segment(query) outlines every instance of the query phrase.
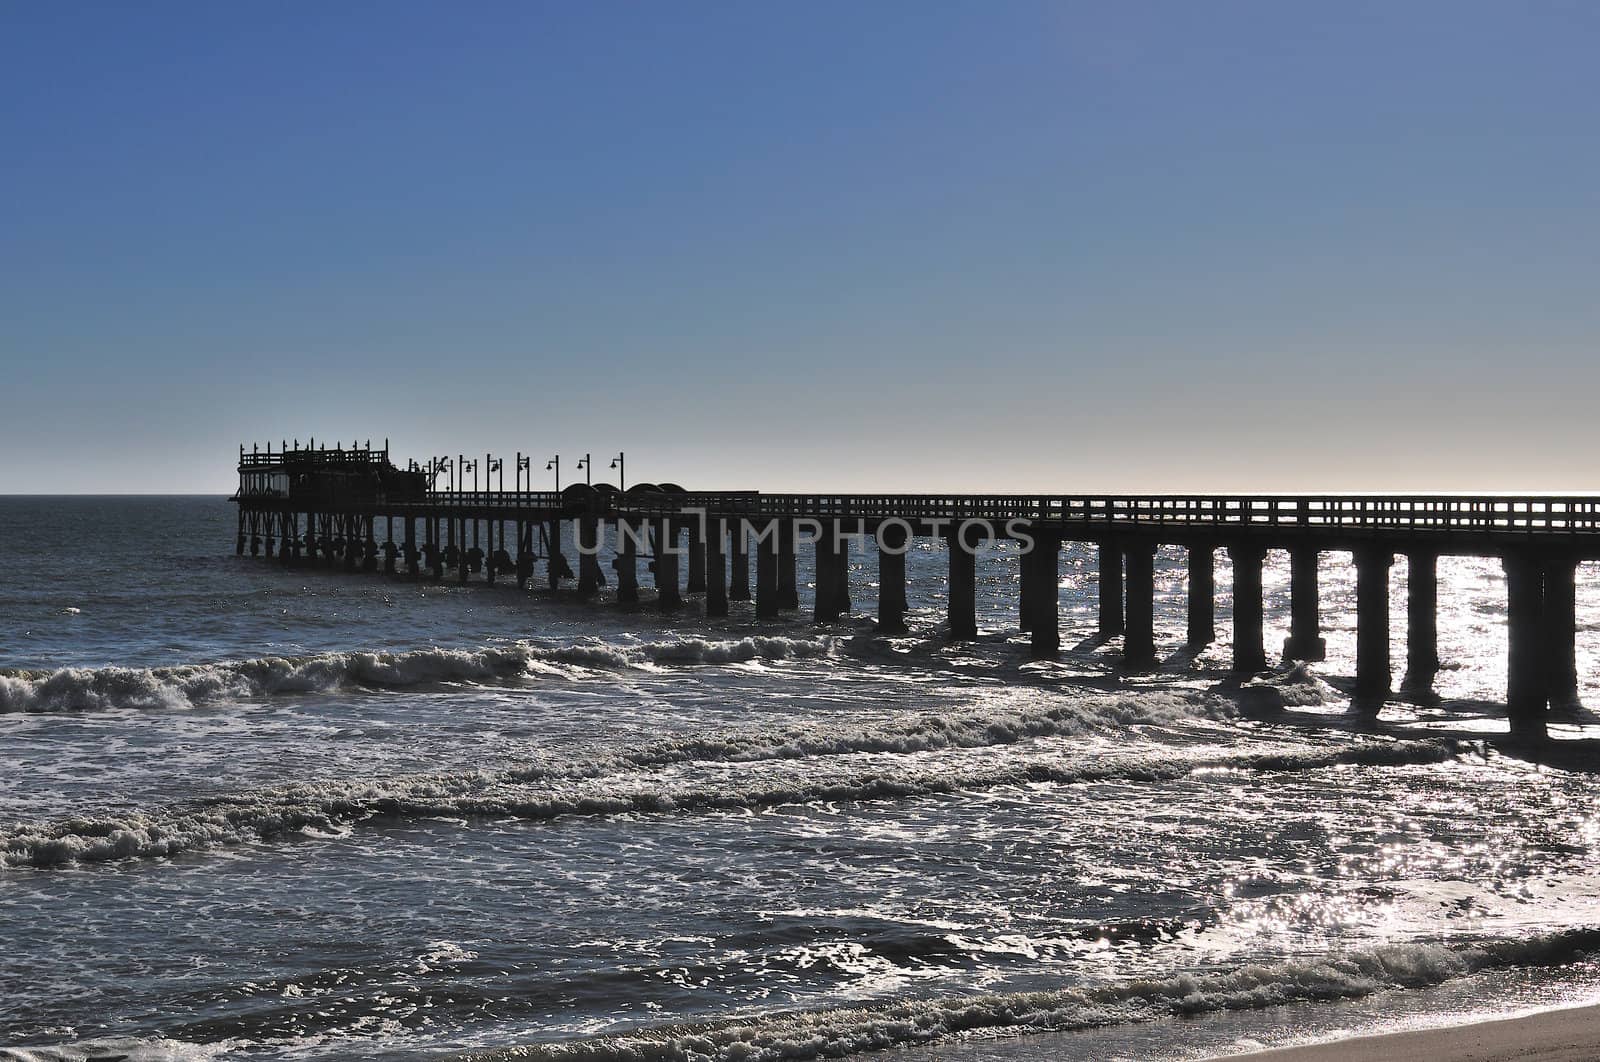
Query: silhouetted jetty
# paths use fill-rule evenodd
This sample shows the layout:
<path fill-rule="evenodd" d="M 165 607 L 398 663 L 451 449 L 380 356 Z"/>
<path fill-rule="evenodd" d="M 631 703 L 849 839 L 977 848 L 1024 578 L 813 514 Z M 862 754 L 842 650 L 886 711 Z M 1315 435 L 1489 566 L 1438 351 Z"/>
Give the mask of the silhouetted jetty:
<path fill-rule="evenodd" d="M 871 540 L 878 558 L 880 628 L 902 632 L 907 606 L 905 551 L 920 537 L 948 543 L 947 613 L 951 638 L 976 636 L 976 555 L 987 544 L 1006 538 L 1020 544 L 1019 621 L 1038 657 L 1059 652 L 1058 559 L 1064 541 L 1093 542 L 1099 549 L 1099 634 L 1122 637 L 1124 664 L 1136 670 L 1155 666 L 1153 564 L 1157 545 L 1181 546 L 1188 557 L 1188 643 L 1194 649 L 1214 641 L 1214 557 L 1224 548 L 1233 566 L 1233 668 L 1241 676 L 1263 671 L 1268 663 L 1263 637 L 1262 570 L 1268 549 L 1287 550 L 1291 569 L 1291 626 L 1283 651 L 1288 659 L 1322 659 L 1317 559 L 1322 551 L 1351 554 L 1357 582 L 1357 669 L 1354 698 L 1358 706 L 1379 704 L 1391 690 L 1389 569 L 1400 554 L 1409 565 L 1405 689 L 1425 692 L 1437 673 L 1437 560 L 1444 555 L 1498 557 L 1506 572 L 1509 645 L 1507 702 L 1513 736 L 1543 737 L 1548 711 L 1577 706 L 1575 574 L 1579 561 L 1600 557 L 1600 498 L 1541 496 L 1337 495 L 834 495 L 687 491 L 673 484 L 578 484 L 559 491 L 439 488 L 440 462 L 395 467 L 387 449 L 295 447 L 240 449 L 237 553 L 421 579 L 513 578 L 526 587 L 542 558 L 550 588 L 574 578 L 578 595 L 593 595 L 607 581 L 598 557 L 603 524 L 614 528 L 616 597 L 622 603 L 639 602 L 638 559 L 647 555 L 660 609 L 682 608 L 685 594 L 703 594 L 707 616 L 727 616 L 729 601 L 752 598 L 751 553 L 755 554 L 754 615 L 766 619 L 797 607 L 797 549 L 815 549 L 815 620 L 828 623 L 849 610 L 849 545 Z M 576 545 L 577 571 L 566 560 L 566 542 Z M 515 482 L 529 463 L 518 455 Z M 486 456 L 486 473 L 504 467 Z"/>

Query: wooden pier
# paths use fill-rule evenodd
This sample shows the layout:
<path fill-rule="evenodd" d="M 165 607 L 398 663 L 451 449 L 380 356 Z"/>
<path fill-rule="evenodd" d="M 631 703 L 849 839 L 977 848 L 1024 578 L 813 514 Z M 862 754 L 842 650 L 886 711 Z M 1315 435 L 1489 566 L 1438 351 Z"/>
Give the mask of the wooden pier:
<path fill-rule="evenodd" d="M 757 619 L 798 608 L 797 551 L 815 550 L 814 619 L 828 623 L 849 611 L 850 546 L 876 551 L 879 577 L 878 622 L 884 631 L 904 631 L 907 602 L 905 552 L 921 537 L 948 543 L 947 628 L 955 640 L 976 636 L 976 555 L 1002 538 L 1020 545 L 1019 623 L 1039 657 L 1059 652 L 1059 555 L 1065 541 L 1099 546 L 1099 634 L 1122 637 L 1125 666 L 1137 670 L 1155 666 L 1153 563 L 1158 545 L 1179 546 L 1188 552 L 1188 644 L 1196 649 L 1214 641 L 1214 558 L 1225 549 L 1233 566 L 1232 667 L 1242 677 L 1269 666 L 1263 631 L 1262 572 L 1267 550 L 1287 550 L 1291 569 L 1290 634 L 1282 650 L 1286 659 L 1322 659 L 1317 564 L 1321 552 L 1350 553 L 1357 572 L 1357 662 L 1354 705 L 1374 711 L 1391 691 L 1389 570 L 1398 555 L 1409 563 L 1404 689 L 1429 690 L 1437 669 L 1437 560 L 1444 555 L 1500 557 L 1506 573 L 1509 644 L 1507 705 L 1513 735 L 1542 738 L 1550 712 L 1577 707 L 1575 572 L 1580 561 L 1600 558 L 1600 497 L 1384 495 L 843 495 L 689 492 L 670 484 L 574 485 L 560 492 L 523 489 L 519 454 L 514 489 L 466 489 L 438 486 L 441 464 L 394 466 L 385 449 L 301 448 L 240 450 L 237 553 L 413 578 L 531 582 L 541 559 L 551 589 L 572 580 L 579 595 L 594 595 L 607 579 L 597 549 L 606 525 L 617 545 L 611 566 L 619 603 L 639 602 L 638 558 L 647 557 L 660 609 L 682 608 L 686 594 L 703 594 L 707 616 L 728 615 L 728 601 L 753 599 Z M 569 544 L 579 558 L 576 572 L 567 559 Z M 486 456 L 483 473 L 504 468 Z"/>

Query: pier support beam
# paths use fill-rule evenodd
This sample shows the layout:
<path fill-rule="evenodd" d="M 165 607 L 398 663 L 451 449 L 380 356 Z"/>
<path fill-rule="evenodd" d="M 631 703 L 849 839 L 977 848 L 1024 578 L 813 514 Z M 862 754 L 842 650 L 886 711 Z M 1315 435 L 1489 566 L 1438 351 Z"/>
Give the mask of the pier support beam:
<path fill-rule="evenodd" d="M 1127 543 L 1124 549 L 1126 600 L 1123 661 L 1126 668 L 1132 670 L 1148 670 L 1156 664 L 1153 622 L 1154 592 L 1153 578 L 1154 544 L 1140 541 Z"/>
<path fill-rule="evenodd" d="M 1507 588 L 1508 656 L 1507 677 L 1507 699 L 1510 733 L 1515 738 L 1541 740 L 1546 737 L 1548 693 L 1546 682 L 1546 663 L 1542 649 L 1541 636 L 1544 625 L 1544 559 L 1532 549 L 1508 553 L 1504 558 Z"/>
<path fill-rule="evenodd" d="M 958 641 L 977 639 L 976 607 L 976 551 L 968 535 L 962 532 L 975 529 L 964 523 L 947 535 L 948 555 L 947 617 L 950 639 Z"/>
<path fill-rule="evenodd" d="M 1060 649 L 1059 621 L 1059 553 L 1062 541 L 1056 536 L 1036 530 L 1032 549 L 1024 554 L 1023 583 L 1027 610 L 1026 624 L 1031 636 L 1030 655 L 1036 659 L 1054 658 Z"/>
<path fill-rule="evenodd" d="M 707 589 L 706 572 L 706 540 L 709 532 L 706 526 L 706 518 L 702 516 L 698 522 L 691 522 L 687 527 L 688 550 L 687 554 L 688 566 L 687 584 L 685 590 L 687 594 L 705 593 Z"/>
<path fill-rule="evenodd" d="M 638 535 L 641 529 L 636 525 L 619 520 L 615 526 L 616 542 L 616 556 L 613 561 L 613 568 L 617 577 L 617 602 L 625 604 L 636 604 L 639 600 L 639 588 L 637 570 L 637 559 L 639 547 Z"/>
<path fill-rule="evenodd" d="M 839 522 L 829 521 L 815 545 L 815 575 L 814 620 L 820 623 L 833 622 L 850 609 L 848 587 L 848 538 L 842 535 Z"/>
<path fill-rule="evenodd" d="M 1215 641 L 1215 547 L 1208 544 L 1192 544 L 1187 547 L 1187 646 L 1192 650 L 1199 650 Z"/>
<path fill-rule="evenodd" d="M 1251 542 L 1227 546 L 1233 570 L 1232 604 L 1233 618 L 1233 671 L 1240 677 L 1256 674 L 1266 668 L 1263 628 L 1262 572 L 1266 549 Z"/>
<path fill-rule="evenodd" d="M 1120 634 L 1124 631 L 1123 610 L 1123 559 L 1121 545 L 1113 540 L 1099 543 L 1099 565 L 1098 598 L 1099 607 L 1098 630 L 1100 638 L 1109 638 Z"/>
<path fill-rule="evenodd" d="M 788 610 L 799 609 L 796 542 L 796 528 L 792 519 L 780 518 L 778 522 L 777 589 L 778 608 Z"/>
<path fill-rule="evenodd" d="M 1389 694 L 1392 681 L 1389 632 L 1390 607 L 1389 576 L 1394 554 L 1388 549 L 1376 546 L 1363 546 L 1353 551 L 1357 573 L 1357 643 L 1356 680 L 1353 701 L 1354 707 L 1375 712 Z"/>
<path fill-rule="evenodd" d="M 416 518 L 408 515 L 404 520 L 404 531 L 403 554 L 407 576 L 414 581 L 420 577 L 420 561 L 416 538 Z"/>
<path fill-rule="evenodd" d="M 1437 555 L 1429 551 L 1414 551 L 1407 554 L 1407 664 L 1401 687 L 1407 691 L 1424 693 L 1431 690 L 1439 665 L 1437 646 Z"/>
<path fill-rule="evenodd" d="M 579 517 L 576 523 L 579 558 L 578 593 L 582 598 L 596 595 L 603 580 L 598 554 L 599 544 L 598 520 L 594 515 L 586 514 Z"/>
<path fill-rule="evenodd" d="M 1550 708 L 1554 711 L 1570 711 L 1579 707 L 1578 682 L 1576 659 L 1576 615 L 1575 580 L 1577 561 L 1573 556 L 1552 552 L 1544 556 L 1544 591 L 1542 640 L 1545 657 L 1546 691 Z"/>
<path fill-rule="evenodd" d="M 658 521 L 653 525 L 654 539 L 654 555 L 652 567 L 658 594 L 658 607 L 663 611 L 671 612 L 682 608 L 684 603 L 680 589 L 679 574 L 679 552 L 677 548 L 678 530 L 669 517 Z"/>
<path fill-rule="evenodd" d="M 907 610 L 906 553 L 909 542 L 909 534 L 904 523 L 891 522 L 880 526 L 875 535 L 877 545 L 879 582 L 878 601 L 878 630 L 882 633 L 902 633 L 906 631 L 905 615 Z"/>
<path fill-rule="evenodd" d="M 1283 645 L 1284 659 L 1314 662 L 1326 659 L 1326 640 L 1320 635 L 1318 550 L 1313 547 L 1300 546 L 1290 550 L 1291 586 L 1291 618 L 1290 633 Z"/>
<path fill-rule="evenodd" d="M 702 581 L 705 588 L 705 616 L 710 617 L 726 617 L 729 613 L 724 522 L 718 518 L 709 518 L 706 522 L 703 543 Z"/>
<path fill-rule="evenodd" d="M 732 601 L 749 601 L 752 597 L 750 579 L 750 561 L 748 544 L 744 534 L 744 520 L 734 520 L 728 525 L 730 573 L 728 597 Z"/>
<path fill-rule="evenodd" d="M 559 517 L 549 521 L 548 532 L 547 583 L 551 591 L 558 589 L 562 578 L 571 575 L 571 570 L 562 550 L 562 530 L 563 522 Z"/>
<path fill-rule="evenodd" d="M 755 611 L 757 619 L 770 619 L 778 617 L 780 607 L 778 542 L 771 537 L 755 542 L 756 564 L 756 584 Z"/>
<path fill-rule="evenodd" d="M 1024 550 L 1020 548 L 1017 557 L 1018 565 L 1018 619 L 1019 629 L 1024 632 L 1032 631 L 1034 608 L 1032 597 L 1035 581 L 1031 574 L 1030 569 L 1035 560 L 1035 550 L 1031 548 Z"/>

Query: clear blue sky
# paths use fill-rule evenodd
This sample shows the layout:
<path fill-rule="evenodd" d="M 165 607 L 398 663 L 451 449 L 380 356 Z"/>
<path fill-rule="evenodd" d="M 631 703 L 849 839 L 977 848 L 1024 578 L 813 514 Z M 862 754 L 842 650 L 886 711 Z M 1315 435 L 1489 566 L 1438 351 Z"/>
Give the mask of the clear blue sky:
<path fill-rule="evenodd" d="M 1572 2 L 772 3 L 0 3 L 0 443 L 0 491 L 231 490 L 234 446 L 253 437 L 390 438 L 403 455 L 464 451 L 627 452 L 633 477 L 759 489 L 1600 488 L 1600 4 Z"/>

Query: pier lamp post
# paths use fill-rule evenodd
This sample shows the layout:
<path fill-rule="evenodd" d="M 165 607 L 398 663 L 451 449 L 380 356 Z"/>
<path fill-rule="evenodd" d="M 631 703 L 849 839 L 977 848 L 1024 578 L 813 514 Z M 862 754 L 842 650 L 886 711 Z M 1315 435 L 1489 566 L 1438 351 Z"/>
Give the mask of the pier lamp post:
<path fill-rule="evenodd" d="M 558 454 L 547 463 L 546 470 L 554 470 L 555 476 L 555 492 L 560 494 L 560 459 Z"/>
<path fill-rule="evenodd" d="M 498 473 L 497 488 L 499 492 L 503 493 L 503 459 L 492 459 L 485 455 L 488 462 L 486 477 L 486 487 L 487 485 L 487 473 Z"/>
<path fill-rule="evenodd" d="M 620 452 L 611 462 L 609 467 L 618 471 L 618 486 L 619 492 L 625 492 L 625 468 L 624 453 Z"/>
<path fill-rule="evenodd" d="M 592 485 L 592 459 L 590 454 L 586 453 L 583 458 L 579 460 L 578 467 L 585 470 L 585 481 L 586 485 Z"/>
<path fill-rule="evenodd" d="M 473 475 L 473 492 L 476 493 L 479 489 L 479 481 L 478 477 L 479 469 L 479 462 L 475 459 L 469 461 L 464 460 L 461 468 L 462 478 L 462 486 L 465 490 L 465 474 L 469 469 Z"/>
<path fill-rule="evenodd" d="M 527 477 L 528 486 L 531 490 L 531 457 L 522 455 L 518 450 L 516 457 L 516 466 L 515 473 L 516 491 L 520 493 L 523 489 L 524 473 L 530 473 Z"/>

